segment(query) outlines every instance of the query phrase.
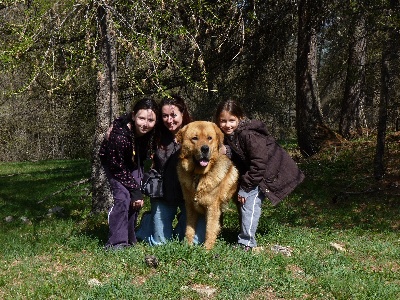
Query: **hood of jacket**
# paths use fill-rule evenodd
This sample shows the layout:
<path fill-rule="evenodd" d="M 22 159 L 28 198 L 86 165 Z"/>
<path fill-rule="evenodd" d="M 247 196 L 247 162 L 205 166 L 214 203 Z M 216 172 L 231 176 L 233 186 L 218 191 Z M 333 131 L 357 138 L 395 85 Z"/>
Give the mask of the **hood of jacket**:
<path fill-rule="evenodd" d="M 117 118 L 113 121 L 113 133 L 125 136 L 131 137 L 131 131 L 127 126 L 130 122 L 128 114 L 126 114 Z"/>
<path fill-rule="evenodd" d="M 269 132 L 268 132 L 264 123 L 258 120 L 245 118 L 239 122 L 238 128 L 236 129 L 234 133 L 235 135 L 239 135 L 242 132 L 247 130 L 251 130 L 267 136 L 269 135 Z"/>

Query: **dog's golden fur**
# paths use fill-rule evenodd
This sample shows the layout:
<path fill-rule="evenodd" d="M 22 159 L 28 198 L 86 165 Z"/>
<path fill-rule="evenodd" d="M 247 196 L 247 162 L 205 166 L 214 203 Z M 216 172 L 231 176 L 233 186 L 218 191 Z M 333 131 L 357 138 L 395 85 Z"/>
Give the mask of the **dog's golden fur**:
<path fill-rule="evenodd" d="M 230 160 L 226 155 L 220 153 L 220 147 L 222 146 L 224 135 L 217 125 L 211 122 L 203 121 L 195 121 L 183 127 L 177 134 L 177 140 L 181 145 L 181 151 L 177 169 L 187 212 L 186 240 L 192 245 L 199 214 L 205 215 L 206 221 L 206 227 L 205 248 L 209 250 L 213 248 L 220 230 L 220 218 L 222 211 L 224 205 L 228 203 L 236 191 L 239 173 Z"/>

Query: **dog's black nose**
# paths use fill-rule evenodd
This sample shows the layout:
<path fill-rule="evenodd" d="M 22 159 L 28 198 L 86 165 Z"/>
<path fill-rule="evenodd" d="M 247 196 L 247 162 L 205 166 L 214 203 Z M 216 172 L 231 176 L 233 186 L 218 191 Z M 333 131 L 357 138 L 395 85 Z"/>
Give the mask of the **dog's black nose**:
<path fill-rule="evenodd" d="M 201 146 L 201 152 L 204 153 L 208 153 L 209 151 L 209 146 L 208 145 L 205 145 Z"/>

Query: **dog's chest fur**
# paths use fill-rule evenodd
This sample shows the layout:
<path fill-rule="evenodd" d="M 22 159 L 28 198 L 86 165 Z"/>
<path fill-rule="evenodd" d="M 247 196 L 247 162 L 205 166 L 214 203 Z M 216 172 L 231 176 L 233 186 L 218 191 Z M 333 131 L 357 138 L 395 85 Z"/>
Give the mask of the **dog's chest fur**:
<path fill-rule="evenodd" d="M 223 156 L 221 156 L 207 173 L 203 174 L 191 174 L 191 176 L 185 177 L 181 182 L 190 193 L 191 198 L 195 206 L 203 206 L 207 207 L 215 204 L 216 199 L 223 199 L 223 204 L 229 201 L 236 189 L 237 171 L 233 166 L 229 159 Z"/>

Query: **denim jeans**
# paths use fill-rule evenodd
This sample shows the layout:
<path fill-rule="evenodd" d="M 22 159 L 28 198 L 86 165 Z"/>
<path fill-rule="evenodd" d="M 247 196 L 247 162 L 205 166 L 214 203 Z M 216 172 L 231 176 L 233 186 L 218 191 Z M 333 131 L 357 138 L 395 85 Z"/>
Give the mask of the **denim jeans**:
<path fill-rule="evenodd" d="M 248 192 L 241 189 L 239 191 L 239 195 L 244 197 L 246 200 L 244 204 L 240 206 L 241 231 L 238 236 L 238 243 L 247 246 L 252 247 L 256 247 L 257 243 L 255 239 L 255 236 L 257 229 L 261 212 L 262 201 L 265 197 L 263 193 L 259 191 L 258 186 L 256 188 Z"/>
<path fill-rule="evenodd" d="M 164 244 L 170 240 L 177 238 L 181 241 L 184 240 L 186 228 L 186 211 L 184 203 L 177 205 L 171 205 L 167 203 L 162 199 L 151 199 L 151 215 L 143 215 L 141 224 L 136 234 L 137 238 L 146 242 L 153 246 Z M 199 244 L 204 243 L 205 237 L 205 220 L 204 216 L 199 219 L 196 229 L 196 233 L 194 241 L 195 244 Z M 176 216 L 177 217 L 178 207 L 180 211 L 177 224 L 175 228 L 172 226 Z"/>

